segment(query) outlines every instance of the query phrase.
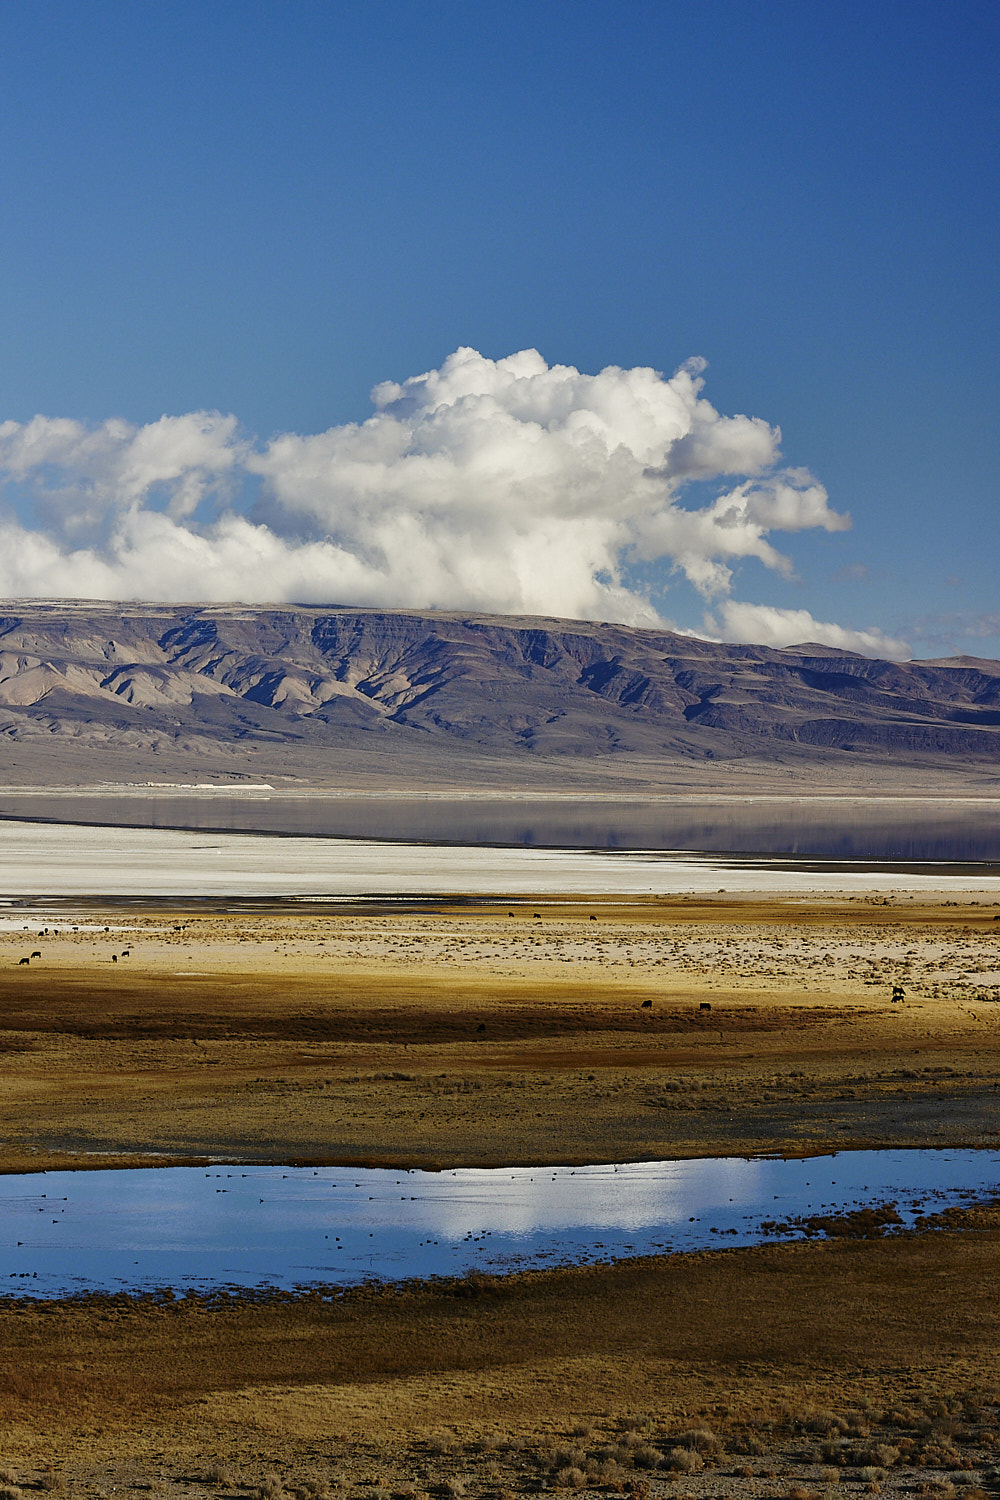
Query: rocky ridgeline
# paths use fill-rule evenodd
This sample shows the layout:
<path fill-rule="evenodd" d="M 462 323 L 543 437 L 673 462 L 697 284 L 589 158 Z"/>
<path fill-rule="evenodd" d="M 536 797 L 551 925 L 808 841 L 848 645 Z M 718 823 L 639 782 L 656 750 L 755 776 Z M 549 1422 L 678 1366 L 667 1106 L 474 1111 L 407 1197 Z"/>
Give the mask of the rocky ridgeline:
<path fill-rule="evenodd" d="M 897 664 L 811 644 L 788 649 L 714 643 L 674 633 L 591 622 L 349 608 L 143 605 L 47 601 L 11 603 L 0 609 L 0 734 L 16 739 L 44 735 L 100 738 L 107 743 L 286 741 L 316 745 L 382 737 L 484 748 L 489 754 L 594 757 L 623 752 L 668 759 L 813 753 L 820 760 L 845 752 L 898 763 L 996 765 L 1000 751 L 1000 663 L 970 658 Z"/>

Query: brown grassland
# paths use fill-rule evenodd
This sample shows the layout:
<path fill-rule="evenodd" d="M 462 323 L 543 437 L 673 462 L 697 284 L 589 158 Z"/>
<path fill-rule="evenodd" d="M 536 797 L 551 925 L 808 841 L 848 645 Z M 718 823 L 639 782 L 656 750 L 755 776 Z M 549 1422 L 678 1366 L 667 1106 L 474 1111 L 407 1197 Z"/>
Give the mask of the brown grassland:
<path fill-rule="evenodd" d="M 4 1170 L 205 1159 L 446 1165 L 591 1161 L 883 1145 L 996 1145 L 1000 1136 L 1000 906 L 920 897 L 718 898 L 422 903 L 366 908 L 221 903 L 25 906 L 0 941 L 0 1154 Z M 62 1303 L 0 1302 L 0 1453 L 8 1488 L 154 1488 L 180 1493 L 324 1493 L 489 1495 L 543 1488 L 710 1495 L 820 1493 L 908 1486 L 944 1495 L 995 1483 L 999 1378 L 1000 1215 L 982 1208 L 908 1234 L 620 1262 L 616 1265 L 325 1296 L 98 1298 Z"/>

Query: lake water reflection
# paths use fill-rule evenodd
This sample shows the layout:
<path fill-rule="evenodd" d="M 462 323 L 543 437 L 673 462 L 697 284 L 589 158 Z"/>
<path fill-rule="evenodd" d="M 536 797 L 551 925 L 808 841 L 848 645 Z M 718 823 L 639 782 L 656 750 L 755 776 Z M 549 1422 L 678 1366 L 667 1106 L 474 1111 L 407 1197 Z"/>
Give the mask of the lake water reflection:
<path fill-rule="evenodd" d="M 588 849 L 639 849 L 787 855 L 818 859 L 889 859 L 1000 862 L 1000 800 L 738 798 L 713 800 L 654 798 L 445 797 L 296 795 L 284 793 L 207 794 L 97 793 L 28 793 L 0 791 L 0 817 L 111 826 L 254 832 L 316 837 Z"/>
<path fill-rule="evenodd" d="M 763 1222 L 892 1202 L 906 1223 L 920 1213 L 1000 1192 L 1000 1156 L 995 1152 L 944 1150 L 846 1152 L 804 1160 L 727 1158 L 579 1167 L 470 1169 L 442 1172 L 241 1166 L 64 1172 L 0 1178 L 0 1295 L 56 1296 L 86 1290 L 334 1285 L 607 1260 L 656 1252 L 752 1244 L 761 1241 Z"/>

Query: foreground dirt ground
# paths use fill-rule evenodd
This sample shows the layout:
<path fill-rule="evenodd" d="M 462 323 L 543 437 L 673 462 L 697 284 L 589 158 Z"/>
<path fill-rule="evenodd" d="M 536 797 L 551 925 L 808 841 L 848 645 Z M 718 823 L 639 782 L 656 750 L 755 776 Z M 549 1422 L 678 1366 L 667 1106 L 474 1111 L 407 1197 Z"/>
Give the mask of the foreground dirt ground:
<path fill-rule="evenodd" d="M 404 910 L 254 906 L 233 911 L 63 907 L 14 911 L 0 939 L 0 1169 L 36 1169 L 104 1157 L 388 1163 L 413 1166 L 596 1161 L 767 1151 L 815 1151 L 850 1145 L 995 1144 L 1000 1138 L 1000 906 L 897 897 L 742 901 L 721 897 L 461 906 L 429 902 Z"/>
<path fill-rule="evenodd" d="M 996 1145 L 1000 1137 L 1000 907 L 903 898 L 735 901 L 724 897 L 645 902 L 414 904 L 408 909 L 73 906 L 9 909 L 0 941 L 0 1164 L 7 1170 L 155 1159 L 382 1161 L 403 1165 L 596 1160 L 863 1145 Z M 1000 1473 L 1000 1211 L 956 1214 L 918 1234 L 713 1253 L 383 1291 L 255 1299 L 95 1298 L 75 1303 L 0 1302 L 0 1500 L 31 1490 L 306 1499 L 322 1495 L 493 1500 L 543 1490 L 711 1497 L 997 1493 Z"/>

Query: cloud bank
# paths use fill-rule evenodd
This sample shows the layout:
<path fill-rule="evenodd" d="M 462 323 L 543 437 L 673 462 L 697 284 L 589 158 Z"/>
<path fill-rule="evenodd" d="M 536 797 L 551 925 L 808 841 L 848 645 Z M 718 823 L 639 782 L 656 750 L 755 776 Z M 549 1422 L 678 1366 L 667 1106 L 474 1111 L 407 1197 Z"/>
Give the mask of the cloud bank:
<path fill-rule="evenodd" d="M 661 624 L 662 618 L 629 572 L 653 565 L 685 576 L 706 600 L 706 632 L 781 645 L 806 638 L 876 653 L 901 654 L 901 642 L 817 622 L 806 613 L 739 604 L 731 598 L 735 568 L 749 557 L 782 576 L 794 576 L 791 560 L 773 543 L 775 533 L 846 529 L 850 519 L 831 509 L 823 486 L 806 470 L 780 467 L 780 432 L 759 418 L 721 415 L 703 395 L 703 361 L 690 361 L 668 379 L 653 369 L 608 367 L 594 376 L 547 362 L 532 349 L 495 361 L 462 347 L 437 370 L 374 389 L 372 417 L 312 435 L 284 434 L 263 445 L 245 435 L 234 417 L 199 411 L 137 427 L 116 419 L 92 428 L 62 417 L 0 423 L 0 594 L 11 597 L 342 603 L 388 607 L 451 608 Z M 702 504 L 683 503 L 694 481 L 710 481 L 716 492 Z"/>

